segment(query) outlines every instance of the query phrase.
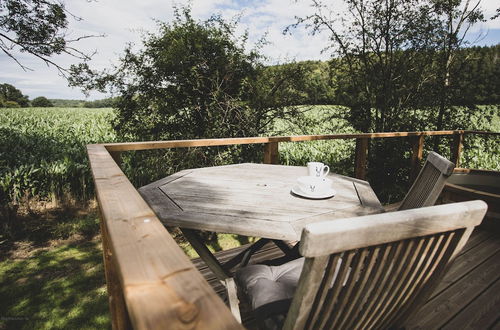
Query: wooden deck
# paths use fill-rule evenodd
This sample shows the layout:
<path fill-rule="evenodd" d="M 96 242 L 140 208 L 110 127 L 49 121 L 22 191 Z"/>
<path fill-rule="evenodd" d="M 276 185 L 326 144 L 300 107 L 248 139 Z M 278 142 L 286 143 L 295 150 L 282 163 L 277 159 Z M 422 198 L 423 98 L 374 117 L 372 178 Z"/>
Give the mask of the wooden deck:
<path fill-rule="evenodd" d="M 427 303 L 408 323 L 407 328 L 414 329 L 500 329 L 500 227 L 497 222 L 485 220 L 486 224 L 476 229 L 454 264 Z M 216 292 L 226 301 L 225 289 L 207 267 L 201 259 L 192 259 L 195 265 Z M 250 264 L 281 257 L 283 253 L 271 243 L 270 243 L 252 257 Z M 217 257 L 224 262 L 243 250 L 245 247 L 233 249 L 216 253 Z M 243 323 L 248 328 L 254 328 L 255 324 L 250 314 L 242 310 Z"/>

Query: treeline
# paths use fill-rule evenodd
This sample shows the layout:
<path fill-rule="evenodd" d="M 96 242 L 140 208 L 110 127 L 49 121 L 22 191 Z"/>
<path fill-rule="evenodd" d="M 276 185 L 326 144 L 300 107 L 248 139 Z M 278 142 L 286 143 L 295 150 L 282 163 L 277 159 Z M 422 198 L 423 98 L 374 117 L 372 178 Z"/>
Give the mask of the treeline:
<path fill-rule="evenodd" d="M 21 90 L 10 84 L 5 83 L 0 85 L 0 108 L 42 107 L 83 108 L 108 108 L 112 107 L 116 101 L 116 98 L 107 98 L 99 100 L 90 101 L 80 100 L 54 99 L 48 99 L 43 96 L 37 97 L 32 100 L 30 100 L 28 95 L 24 95 Z"/>
<path fill-rule="evenodd" d="M 459 49 L 456 54 L 453 79 L 450 82 L 451 98 L 453 105 L 473 105 L 500 104 L 500 44 L 494 46 L 474 47 Z M 345 93 L 348 93 L 338 78 L 342 73 L 342 60 L 334 59 L 328 61 L 305 61 L 268 67 L 268 70 L 280 71 L 293 69 L 300 70 L 301 74 L 291 87 L 288 92 L 294 95 L 295 102 L 291 105 L 309 104 L 313 105 L 328 104 L 346 105 Z M 436 62 L 440 55 L 436 53 Z"/>
<path fill-rule="evenodd" d="M 50 99 L 54 106 L 54 107 L 71 108 L 109 108 L 114 106 L 114 102 L 116 102 L 116 98 L 107 98 L 103 99 L 91 101 L 69 99 Z"/>

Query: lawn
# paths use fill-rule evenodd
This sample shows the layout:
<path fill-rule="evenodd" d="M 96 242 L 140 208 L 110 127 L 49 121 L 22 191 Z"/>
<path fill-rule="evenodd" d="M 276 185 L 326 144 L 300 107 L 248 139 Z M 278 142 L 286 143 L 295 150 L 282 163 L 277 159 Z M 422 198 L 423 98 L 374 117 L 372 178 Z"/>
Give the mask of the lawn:
<path fill-rule="evenodd" d="M 0 293 L 2 300 L 0 307 L 0 328 L 17 329 L 101 329 L 110 327 L 110 322 L 108 308 L 108 301 L 103 268 L 100 242 L 95 240 L 64 244 L 55 248 L 42 249 L 30 255 L 20 258 L 10 258 L 0 262 Z"/>

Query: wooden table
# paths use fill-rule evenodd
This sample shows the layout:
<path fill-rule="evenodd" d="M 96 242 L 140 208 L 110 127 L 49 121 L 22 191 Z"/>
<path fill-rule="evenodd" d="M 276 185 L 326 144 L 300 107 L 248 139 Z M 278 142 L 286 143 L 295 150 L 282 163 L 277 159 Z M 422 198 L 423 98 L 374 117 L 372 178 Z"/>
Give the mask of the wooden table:
<path fill-rule="evenodd" d="M 307 175 L 306 167 L 287 166 L 250 163 L 184 170 L 140 188 L 139 192 L 166 226 L 175 226 L 180 227 L 187 239 L 218 277 L 222 280 L 228 276 L 227 269 L 221 266 L 193 230 L 203 230 L 259 237 L 276 240 L 300 240 L 301 232 L 304 226 L 310 223 L 383 212 L 383 208 L 369 184 L 365 181 L 334 174 L 327 176 L 333 181 L 332 186 L 338 192 L 333 198 L 318 200 L 305 199 L 292 194 L 291 189 L 299 176 Z"/>

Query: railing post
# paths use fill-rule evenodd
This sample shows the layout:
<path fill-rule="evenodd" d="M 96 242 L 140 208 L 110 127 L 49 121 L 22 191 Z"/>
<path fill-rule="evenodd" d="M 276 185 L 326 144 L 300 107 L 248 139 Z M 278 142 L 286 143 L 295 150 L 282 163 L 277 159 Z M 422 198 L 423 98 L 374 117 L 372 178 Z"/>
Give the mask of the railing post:
<path fill-rule="evenodd" d="M 109 151 L 110 154 L 113 159 L 118 166 L 121 167 L 121 151 Z"/>
<path fill-rule="evenodd" d="M 266 164 L 279 164 L 279 159 L 278 142 L 269 142 L 264 144 L 264 158 L 263 162 Z"/>
<path fill-rule="evenodd" d="M 412 137 L 412 147 L 411 164 L 410 181 L 413 182 L 416 178 L 420 170 L 420 165 L 422 160 L 423 152 L 424 139 L 424 135 L 418 135 L 420 136 L 416 136 Z"/>
<path fill-rule="evenodd" d="M 455 163 L 455 167 L 459 168 L 460 162 L 460 158 L 463 145 L 464 136 L 463 132 L 459 132 L 453 136 L 453 139 L 450 147 L 451 149 L 451 162 Z"/>
<path fill-rule="evenodd" d="M 367 155 L 368 149 L 368 145 L 369 139 L 367 138 L 357 138 L 356 140 L 355 163 L 355 176 L 356 178 L 364 180 L 366 176 Z"/>

